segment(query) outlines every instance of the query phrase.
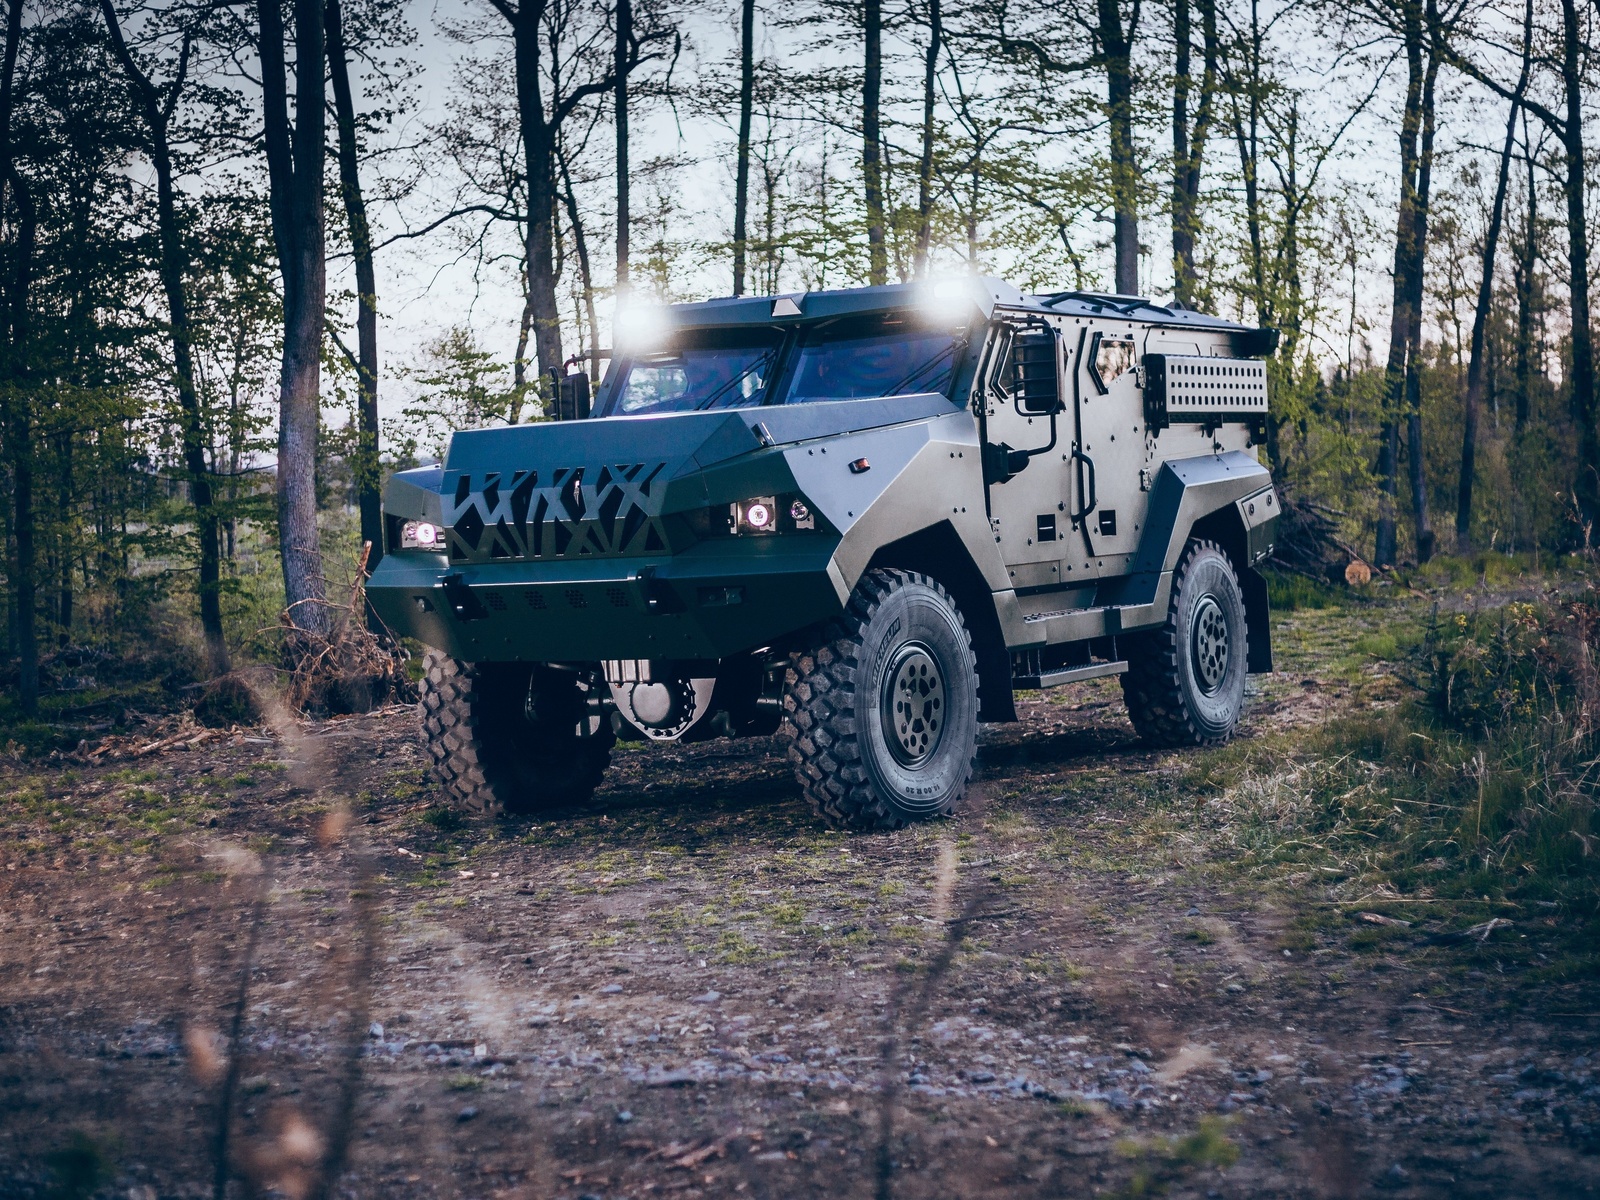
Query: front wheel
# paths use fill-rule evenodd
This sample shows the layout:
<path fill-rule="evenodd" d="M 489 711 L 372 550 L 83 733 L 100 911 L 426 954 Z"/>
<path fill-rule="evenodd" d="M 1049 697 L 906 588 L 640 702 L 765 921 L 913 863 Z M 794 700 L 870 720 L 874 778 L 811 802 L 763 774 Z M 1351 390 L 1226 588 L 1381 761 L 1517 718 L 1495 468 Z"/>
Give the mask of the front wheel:
<path fill-rule="evenodd" d="M 1231 737 L 1243 710 L 1248 653 L 1245 608 L 1237 575 L 1227 555 L 1212 541 L 1190 541 L 1175 573 L 1167 619 L 1161 628 L 1133 635 L 1126 640 L 1128 671 L 1121 677 L 1126 705 L 1134 727 L 1146 741 L 1167 746 L 1217 744 Z"/>
<path fill-rule="evenodd" d="M 607 767 L 614 738 L 609 723 L 589 716 L 585 680 L 577 672 L 519 664 L 468 664 L 434 650 L 426 654 L 419 707 L 424 745 L 435 775 L 451 799 L 464 808 L 486 815 L 537 813 L 581 803 L 593 793 Z"/>
<path fill-rule="evenodd" d="M 926 576 L 900 570 L 873 570 L 863 577 L 842 617 L 825 628 L 810 649 L 792 655 L 786 675 L 783 731 L 798 781 L 817 813 L 834 828 L 897 829 L 912 821 L 951 814 L 959 803 L 972 776 L 977 735 L 978 683 L 971 639 L 956 604 L 938 583 Z"/>

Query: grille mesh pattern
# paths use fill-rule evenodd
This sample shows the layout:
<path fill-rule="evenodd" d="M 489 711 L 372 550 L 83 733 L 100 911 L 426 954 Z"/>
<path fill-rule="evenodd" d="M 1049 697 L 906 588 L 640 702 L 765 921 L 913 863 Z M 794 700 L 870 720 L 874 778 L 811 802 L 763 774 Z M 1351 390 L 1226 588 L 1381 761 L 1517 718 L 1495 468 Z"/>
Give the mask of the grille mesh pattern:
<path fill-rule="evenodd" d="M 658 509 L 664 462 L 554 468 L 550 470 L 461 474 L 442 498 L 450 558 L 455 561 L 507 561 L 586 556 L 607 557 L 665 552 L 668 546 Z"/>

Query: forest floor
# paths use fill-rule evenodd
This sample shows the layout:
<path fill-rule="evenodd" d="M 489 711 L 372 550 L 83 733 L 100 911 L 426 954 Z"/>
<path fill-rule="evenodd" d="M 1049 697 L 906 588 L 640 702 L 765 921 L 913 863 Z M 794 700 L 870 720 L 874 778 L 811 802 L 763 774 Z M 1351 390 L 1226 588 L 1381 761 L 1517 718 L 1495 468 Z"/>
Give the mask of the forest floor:
<path fill-rule="evenodd" d="M 1153 753 L 1136 742 L 1111 680 L 1025 697 L 1019 724 L 984 728 L 975 791 L 958 819 L 885 835 L 826 833 L 806 810 L 775 742 L 709 742 L 662 752 L 626 746 L 592 805 L 556 820 L 471 824 L 442 809 L 426 778 L 410 709 L 240 733 L 119 763 L 12 762 L 0 776 L 0 1196 L 212 1196 L 219 1094 L 235 1096 L 230 1159 L 245 1176 L 292 1196 L 340 1122 L 339 1097 L 355 1082 L 349 1162 L 340 1193 L 359 1197 L 926 1196 L 1594 1196 L 1600 1193 L 1600 987 L 1589 973 L 1548 970 L 1572 951 L 1558 913 L 1497 910 L 1502 923 L 1453 939 L 1476 915 L 1379 889 L 1363 894 L 1337 866 L 1278 874 L 1245 868 L 1225 807 L 1243 755 L 1258 765 L 1338 715 L 1396 704 L 1407 690 L 1393 650 L 1431 611 L 1484 601 L 1462 590 L 1293 611 L 1276 618 L 1277 674 L 1256 678 L 1240 750 Z"/>

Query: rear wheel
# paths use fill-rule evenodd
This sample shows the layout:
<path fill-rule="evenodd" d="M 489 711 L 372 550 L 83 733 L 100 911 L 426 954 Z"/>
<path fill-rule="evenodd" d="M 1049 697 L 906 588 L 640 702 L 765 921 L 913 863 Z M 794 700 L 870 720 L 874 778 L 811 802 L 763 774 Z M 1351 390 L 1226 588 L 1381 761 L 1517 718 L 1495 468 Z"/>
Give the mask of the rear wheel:
<path fill-rule="evenodd" d="M 927 576 L 899 570 L 873 570 L 863 577 L 842 617 L 825 628 L 810 649 L 792 656 L 786 675 L 783 730 L 799 783 L 819 815 L 836 828 L 888 829 L 953 812 L 971 779 L 976 743 L 978 703 L 976 661 L 962 616 L 943 587 Z"/>
<path fill-rule="evenodd" d="M 1161 745 L 1218 744 L 1231 736 L 1242 714 L 1247 666 L 1247 629 L 1243 597 L 1234 567 L 1226 555 L 1214 542 L 1191 541 L 1175 573 L 1167 618 L 1163 627 L 1126 638 L 1128 671 L 1121 677 L 1128 714 L 1143 739 Z"/>
<path fill-rule="evenodd" d="M 594 792 L 608 764 L 614 737 L 607 722 L 591 720 L 587 702 L 588 681 L 575 672 L 520 664 L 464 664 L 436 650 L 425 656 L 420 706 L 423 741 L 435 775 L 454 803 L 484 815 L 535 813 L 581 803 Z"/>

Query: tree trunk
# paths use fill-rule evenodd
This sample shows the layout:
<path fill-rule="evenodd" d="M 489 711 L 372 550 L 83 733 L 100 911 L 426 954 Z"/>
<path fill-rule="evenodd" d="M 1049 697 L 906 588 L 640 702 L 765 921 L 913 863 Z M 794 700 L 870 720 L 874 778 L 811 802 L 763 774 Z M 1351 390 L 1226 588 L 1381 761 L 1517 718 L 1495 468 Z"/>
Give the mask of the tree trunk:
<path fill-rule="evenodd" d="M 1514 431 L 1518 436 L 1524 432 L 1530 417 L 1533 380 L 1534 293 L 1534 275 L 1537 265 L 1537 233 L 1538 213 L 1534 158 L 1525 120 L 1524 125 L 1524 145 L 1527 170 L 1526 193 L 1525 235 L 1514 269 L 1514 282 L 1517 298 L 1517 330 L 1514 372 L 1516 389 L 1515 400 Z"/>
<path fill-rule="evenodd" d="M 514 406 L 509 417 L 509 424 L 519 423 L 522 404 L 527 391 L 527 352 L 532 324 L 532 297 L 525 268 L 522 277 L 524 300 L 519 320 L 518 333 L 513 369 Z"/>
<path fill-rule="evenodd" d="M 12 274 L 4 281 L 6 308 L 5 347 L 11 389 L 4 406 L 4 430 L 12 464 L 12 539 L 14 550 L 11 585 L 14 642 L 19 661 L 18 699 L 25 716 L 36 714 L 38 695 L 38 643 L 36 601 L 36 554 L 33 497 L 32 425 L 26 391 L 30 372 L 29 307 L 38 212 L 29 187 L 15 167 L 10 137 L 14 97 L 15 65 L 19 47 L 24 0 L 10 0 L 0 76 L 0 181 L 16 210 Z"/>
<path fill-rule="evenodd" d="M 522 134 L 528 194 L 528 228 L 526 252 L 529 303 L 538 374 L 542 380 L 559 375 L 564 360 L 556 290 L 557 280 L 554 257 L 554 210 L 556 202 L 553 173 L 554 132 L 545 114 L 540 73 L 542 0 L 526 0 L 512 13 L 520 129 Z"/>
<path fill-rule="evenodd" d="M 1430 522 L 1423 437 L 1421 382 L 1422 319 L 1433 157 L 1436 126 L 1434 97 L 1438 66 L 1436 32 L 1429 35 L 1432 43 L 1424 82 L 1422 107 L 1423 123 L 1422 146 L 1418 164 L 1418 181 L 1409 283 L 1411 290 L 1408 312 L 1405 387 L 1407 415 L 1408 479 L 1412 496 L 1417 559 L 1420 564 L 1431 560 L 1435 539 Z M 1431 0 L 1428 7 L 1430 32 L 1436 29 L 1436 15 Z"/>
<path fill-rule="evenodd" d="M 589 250 L 580 210 L 565 152 L 558 148 L 559 163 L 563 184 L 563 198 L 573 233 L 575 246 L 579 261 L 580 281 L 584 314 L 590 333 L 589 373 L 591 380 L 597 380 L 598 354 L 597 313 Z"/>
<path fill-rule="evenodd" d="M 1137 201 L 1138 166 L 1135 160 L 1132 49 L 1136 34 L 1137 8 L 1124 31 L 1118 0 L 1097 0 L 1098 28 L 1107 74 L 1107 107 L 1113 212 L 1115 278 L 1114 291 L 1132 296 L 1139 293 L 1138 270 L 1139 243 Z"/>
<path fill-rule="evenodd" d="M 74 472 L 73 433 L 69 428 L 56 434 L 57 464 L 57 514 L 60 521 L 59 556 L 56 565 L 57 577 L 57 621 L 60 633 L 70 641 L 74 616 L 74 592 L 72 580 L 73 552 L 72 522 L 68 519 L 73 509 L 74 489 Z"/>
<path fill-rule="evenodd" d="M 876 286 L 887 283 L 887 254 L 881 158 L 881 74 L 882 0 L 864 0 L 863 27 L 865 42 L 865 64 L 863 88 L 863 146 L 862 155 L 869 254 L 869 283 Z"/>
<path fill-rule="evenodd" d="M 1398 486 L 1399 413 L 1405 400 L 1412 289 L 1410 277 L 1413 262 L 1416 226 L 1416 174 L 1424 76 L 1421 15 L 1416 0 L 1403 0 L 1402 9 L 1408 81 L 1400 133 L 1400 189 L 1395 242 L 1390 341 L 1386 368 L 1385 399 L 1378 466 L 1380 488 L 1374 562 L 1379 567 L 1394 566 L 1397 554 L 1397 528 L 1396 505 Z"/>
<path fill-rule="evenodd" d="M 1173 171 L 1172 200 L 1174 297 L 1181 306 L 1194 307 L 1197 278 L 1194 259 L 1198 220 L 1198 205 L 1204 150 L 1212 118 L 1214 102 L 1218 44 L 1215 0 L 1198 0 L 1201 13 L 1204 61 L 1199 100 L 1191 129 L 1188 110 L 1191 75 L 1191 21 L 1189 0 L 1175 0 L 1175 31 L 1176 53 L 1173 105 Z"/>
<path fill-rule="evenodd" d="M 358 294 L 358 404 L 356 469 L 361 537 L 370 547 L 367 572 L 374 572 L 383 556 L 380 441 L 378 409 L 378 359 L 375 266 L 371 235 L 360 178 L 359 154 L 340 0 L 328 0 L 325 10 L 329 74 L 334 96 L 341 188 L 355 268 Z M 368 626 L 376 634 L 387 630 L 369 604 L 366 615 Z"/>
<path fill-rule="evenodd" d="M 185 36 L 175 77 L 165 98 L 136 64 L 126 44 L 111 0 L 101 0 L 101 8 L 114 50 L 124 70 L 146 126 L 149 155 L 156 179 L 159 271 L 168 307 L 175 379 L 179 401 L 181 443 L 199 544 L 198 583 L 200 613 L 208 673 L 214 677 L 230 670 L 220 611 L 220 525 L 214 501 L 213 477 L 207 458 L 208 442 L 196 383 L 186 294 L 187 256 L 177 216 L 168 125 L 185 81 L 192 42 Z"/>
<path fill-rule="evenodd" d="M 1582 35 L 1575 0 L 1562 0 L 1563 24 L 1562 78 L 1567 115 L 1561 133 L 1566 160 L 1565 185 L 1569 242 L 1569 286 L 1571 330 L 1571 411 L 1579 432 L 1579 462 L 1575 493 L 1581 516 L 1585 544 L 1592 543 L 1591 532 L 1600 512 L 1600 437 L 1596 434 L 1594 346 L 1590 317 L 1587 229 L 1585 218 L 1585 155 L 1583 139 L 1584 80 L 1580 56 Z"/>
<path fill-rule="evenodd" d="M 632 37 L 632 0 L 616 0 L 616 39 L 614 52 L 617 194 L 617 254 L 616 287 L 619 300 L 630 290 L 629 267 L 629 243 L 630 209 L 628 125 L 629 110 L 628 89 L 628 66 L 630 42 Z"/>
<path fill-rule="evenodd" d="M 918 187 L 918 211 L 919 221 L 915 255 L 914 274 L 919 279 L 928 274 L 932 232 L 932 191 L 935 133 L 936 82 L 943 37 L 941 0 L 929 0 L 929 40 L 925 56 L 923 100 L 923 125 Z"/>
<path fill-rule="evenodd" d="M 1523 64 L 1516 94 L 1518 98 L 1511 103 L 1491 214 L 1482 249 L 1480 286 L 1478 292 L 1471 335 L 1470 358 L 1464 404 L 1463 435 L 1456 521 L 1457 554 L 1464 555 L 1471 553 L 1471 523 L 1475 468 L 1476 437 L 1486 378 L 1486 332 L 1492 308 L 1495 257 L 1502 224 L 1521 97 L 1526 88 L 1531 70 L 1533 0 L 1528 0 L 1525 9 Z"/>
<path fill-rule="evenodd" d="M 320 371 L 325 312 L 325 266 L 323 170 L 325 121 L 323 0 L 295 0 L 296 118 L 292 125 L 288 111 L 284 27 L 276 4 L 259 3 L 264 132 L 269 174 L 273 231 L 283 283 L 284 315 L 276 491 L 280 547 L 288 615 L 294 628 L 320 633 L 328 627 L 317 515 L 316 468 L 320 415 Z"/>
<path fill-rule="evenodd" d="M 736 170 L 736 188 L 733 239 L 733 296 L 744 295 L 746 281 L 748 210 L 754 82 L 754 28 L 755 0 L 742 0 L 741 14 L 739 127 Z"/>
<path fill-rule="evenodd" d="M 1243 39 L 1247 77 L 1243 82 L 1230 78 L 1232 124 L 1237 147 L 1244 193 L 1246 234 L 1249 245 L 1252 298 L 1258 325 L 1269 326 L 1275 322 L 1273 298 L 1267 291 L 1263 227 L 1264 223 L 1259 184 L 1259 134 L 1261 118 L 1264 34 L 1261 27 L 1258 0 L 1252 0 L 1249 36 Z M 1268 424 L 1269 453 L 1276 465 L 1276 418 L 1269 413 Z M 1242 91 L 1245 103 L 1242 112 L 1238 97 Z"/>

